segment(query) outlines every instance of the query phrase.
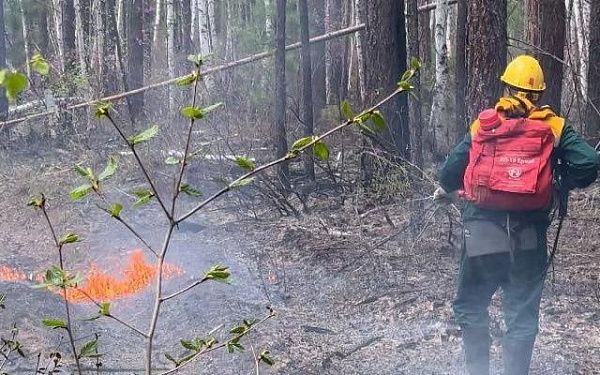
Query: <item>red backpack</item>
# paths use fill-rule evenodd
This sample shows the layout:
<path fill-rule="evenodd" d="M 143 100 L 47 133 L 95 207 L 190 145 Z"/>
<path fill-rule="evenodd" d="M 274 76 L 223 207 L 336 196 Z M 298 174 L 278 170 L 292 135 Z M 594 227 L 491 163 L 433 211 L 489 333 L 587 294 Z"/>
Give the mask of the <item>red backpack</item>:
<path fill-rule="evenodd" d="M 466 169 L 464 179 L 464 197 L 481 208 L 511 211 L 525 211 L 542 209 L 551 206 L 553 191 L 552 164 L 551 158 L 554 147 L 555 138 L 550 127 L 542 121 L 525 118 L 502 118 L 495 109 L 489 109 L 482 112 L 479 116 L 480 127 L 473 136 L 469 157 L 469 163 Z"/>

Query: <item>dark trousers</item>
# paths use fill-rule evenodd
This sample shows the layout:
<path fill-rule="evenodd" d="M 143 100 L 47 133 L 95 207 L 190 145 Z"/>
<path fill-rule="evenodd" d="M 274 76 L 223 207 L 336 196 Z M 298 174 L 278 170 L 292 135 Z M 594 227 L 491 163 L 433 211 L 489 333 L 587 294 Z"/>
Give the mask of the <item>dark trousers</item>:
<path fill-rule="evenodd" d="M 458 290 L 454 305 L 455 319 L 465 332 L 478 332 L 481 337 L 488 335 L 489 323 L 488 307 L 495 292 L 501 288 L 503 292 L 503 310 L 507 331 L 504 338 L 504 346 L 509 347 L 514 343 L 530 342 L 532 347 L 538 331 L 539 309 L 544 281 L 544 272 L 547 262 L 546 228 L 541 226 L 537 229 L 537 248 L 528 250 L 515 249 L 512 259 L 510 253 L 498 253 L 480 256 L 468 257 L 464 250 L 460 272 Z"/>

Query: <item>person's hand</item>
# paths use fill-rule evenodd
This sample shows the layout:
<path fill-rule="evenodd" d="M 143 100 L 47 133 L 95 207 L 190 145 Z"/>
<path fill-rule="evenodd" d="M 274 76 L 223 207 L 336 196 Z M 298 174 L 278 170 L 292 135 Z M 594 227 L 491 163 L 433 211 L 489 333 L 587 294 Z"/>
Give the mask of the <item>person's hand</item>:
<path fill-rule="evenodd" d="M 442 187 L 438 187 L 435 191 L 433 195 L 433 199 L 435 203 L 442 205 L 448 205 L 452 203 L 457 197 L 457 196 L 456 192 L 447 193 Z"/>

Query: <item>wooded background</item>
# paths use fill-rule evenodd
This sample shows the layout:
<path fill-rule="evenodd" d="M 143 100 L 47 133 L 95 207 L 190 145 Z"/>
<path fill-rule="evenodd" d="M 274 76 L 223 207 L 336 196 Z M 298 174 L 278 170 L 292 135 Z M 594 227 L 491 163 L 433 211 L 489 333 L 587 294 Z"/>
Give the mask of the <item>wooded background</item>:
<path fill-rule="evenodd" d="M 3 18 L 0 27 L 0 66 L 27 71 L 32 89 L 9 109 L 6 100 L 0 100 L 0 113 L 3 119 L 13 119 L 51 109 L 127 91 L 189 73 L 188 54 L 207 55 L 207 66 L 215 66 L 264 51 L 276 50 L 275 56 L 207 78 L 205 84 L 211 96 L 223 100 L 245 126 L 271 136 L 263 145 L 276 156 L 286 153 L 290 139 L 323 129 L 340 117 L 338 107 L 347 98 L 356 108 L 363 107 L 392 91 L 413 56 L 423 61 L 422 73 L 414 82 L 415 90 L 410 99 L 400 98 L 384 108 L 389 130 L 375 141 L 379 147 L 420 164 L 425 160 L 441 160 L 461 137 L 476 113 L 493 104 L 503 89 L 498 79 L 508 60 L 524 52 L 540 58 L 544 69 L 548 88 L 541 99 L 588 136 L 595 139 L 599 130 L 600 67 L 594 63 L 600 54 L 600 3 L 586 0 L 484 0 L 480 1 L 452 0 L 142 0 L 2 0 L 0 5 Z M 187 96 L 174 86 L 166 86 L 126 97 L 118 108 L 136 123 L 158 119 L 173 119 Z M 32 120 L 26 133 L 31 138 L 92 131 L 96 129 L 90 111 L 72 111 L 52 123 L 51 130 L 42 125 L 45 119 Z M 29 69 L 29 59 L 38 51 L 50 61 L 53 73 L 48 79 L 34 76 Z M 359 31 L 309 46 L 310 38 L 364 23 Z M 4 137 L 23 138 L 18 125 L 2 126 Z M 285 45 L 300 41 L 303 47 L 297 52 L 284 52 Z M 314 164 L 307 158 L 304 172 L 314 180 Z M 279 171 L 286 176 L 286 165 Z"/>

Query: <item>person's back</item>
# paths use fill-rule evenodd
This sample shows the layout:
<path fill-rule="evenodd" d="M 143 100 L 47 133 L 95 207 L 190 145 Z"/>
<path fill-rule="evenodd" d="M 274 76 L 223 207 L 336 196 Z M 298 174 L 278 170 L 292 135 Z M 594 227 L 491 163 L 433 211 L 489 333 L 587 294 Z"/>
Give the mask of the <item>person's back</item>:
<path fill-rule="evenodd" d="M 500 287 L 503 291 L 504 316 L 507 329 L 503 342 L 505 374 L 510 375 L 528 374 L 532 351 L 538 329 L 539 307 L 548 260 L 546 236 L 554 200 L 547 190 L 552 184 L 552 171 L 559 162 L 562 167 L 560 179 L 563 191 L 589 186 L 596 178 L 599 162 L 596 152 L 579 135 L 548 107 L 536 107 L 535 103 L 545 88 L 542 71 L 536 60 L 528 56 L 519 56 L 508 66 L 501 80 L 507 85 L 507 95 L 499 99 L 494 109 L 484 111 L 473 123 L 468 134 L 449 156 L 440 173 L 440 187 L 434 196 L 440 201 L 451 192 L 460 191 L 467 202 L 463 213 L 464 231 L 463 255 L 457 295 L 454 303 L 455 319 L 462 329 L 467 367 L 471 375 L 489 374 L 489 320 L 488 309 L 492 296 Z"/>

